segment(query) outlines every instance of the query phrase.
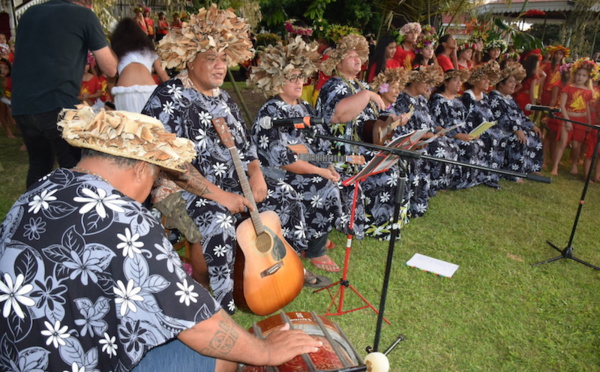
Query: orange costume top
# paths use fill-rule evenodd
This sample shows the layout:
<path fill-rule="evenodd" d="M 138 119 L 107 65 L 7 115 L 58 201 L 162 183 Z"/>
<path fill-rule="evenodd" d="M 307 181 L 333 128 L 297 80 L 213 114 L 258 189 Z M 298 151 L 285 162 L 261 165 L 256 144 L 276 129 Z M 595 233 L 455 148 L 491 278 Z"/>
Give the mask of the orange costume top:
<path fill-rule="evenodd" d="M 442 55 L 441 54 L 437 56 L 437 60 L 439 65 L 443 70 L 444 72 L 454 69 L 454 66 L 451 60 L 448 56 Z"/>
<path fill-rule="evenodd" d="M 546 78 L 542 89 L 541 96 L 541 104 L 546 106 L 550 105 L 552 97 L 552 91 L 554 87 L 561 87 L 561 75 L 559 71 L 560 64 L 557 64 L 552 71 L 551 63 L 545 62 L 540 65 L 542 69 L 546 75 Z"/>
<path fill-rule="evenodd" d="M 567 96 L 567 100 L 565 106 L 568 112 L 577 113 L 585 113 L 587 110 L 587 106 L 588 102 L 591 102 L 593 98 L 593 94 L 592 90 L 574 87 L 570 83 L 561 90 L 561 93 L 565 93 Z"/>
<path fill-rule="evenodd" d="M 407 69 L 407 70 L 411 70 L 412 68 L 412 62 L 416 56 L 415 52 L 413 51 L 409 51 L 405 50 L 401 45 L 396 47 L 396 52 L 393 58 L 394 59 L 398 61 L 399 65 Z"/>
<path fill-rule="evenodd" d="M 82 81 L 80 93 L 80 95 L 87 94 L 93 94 L 102 89 L 102 85 L 101 83 L 96 76 L 94 76 L 87 81 Z"/>

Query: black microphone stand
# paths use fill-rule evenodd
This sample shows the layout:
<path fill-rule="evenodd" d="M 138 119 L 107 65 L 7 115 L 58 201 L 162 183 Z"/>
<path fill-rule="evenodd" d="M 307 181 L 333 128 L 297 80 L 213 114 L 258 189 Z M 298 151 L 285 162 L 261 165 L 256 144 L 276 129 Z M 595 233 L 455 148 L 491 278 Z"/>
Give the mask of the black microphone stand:
<path fill-rule="evenodd" d="M 588 127 L 598 131 L 591 162 L 587 175 L 585 179 L 584 186 L 580 199 L 578 207 L 568 243 L 564 249 L 560 249 L 550 241 L 546 241 L 547 244 L 561 253 L 559 256 L 536 263 L 532 264 L 532 266 L 536 266 L 547 263 L 556 261 L 562 259 L 570 259 L 592 268 L 596 270 L 600 270 L 600 267 L 593 265 L 578 258 L 573 255 L 573 242 L 576 232 L 580 216 L 584 203 L 591 177 L 597 158 L 600 140 L 600 126 L 592 125 L 556 116 L 553 111 L 549 113 L 550 118 L 554 118 Z"/>
<path fill-rule="evenodd" d="M 343 139 L 336 137 L 314 134 L 315 137 L 327 140 L 331 142 L 341 142 L 358 146 L 362 146 L 370 149 L 384 151 L 388 153 L 394 154 L 400 157 L 399 161 L 400 169 L 396 191 L 392 227 L 389 244 L 379 309 L 374 344 L 372 348 L 370 346 L 366 348 L 367 353 L 378 351 L 380 340 L 388 289 L 388 284 L 390 279 L 395 245 L 396 239 L 400 228 L 396 222 L 399 217 L 403 200 L 405 193 L 405 186 L 407 178 L 407 173 L 406 158 L 417 159 L 421 158 L 433 161 L 467 167 L 501 174 L 510 176 L 523 178 L 539 182 L 550 183 L 552 179 L 532 174 L 527 174 L 466 163 L 422 154 L 412 151 L 398 148 L 375 145 L 357 141 Z M 404 340 L 404 335 L 399 335 L 395 341 L 385 352 L 386 356 L 400 341 Z"/>

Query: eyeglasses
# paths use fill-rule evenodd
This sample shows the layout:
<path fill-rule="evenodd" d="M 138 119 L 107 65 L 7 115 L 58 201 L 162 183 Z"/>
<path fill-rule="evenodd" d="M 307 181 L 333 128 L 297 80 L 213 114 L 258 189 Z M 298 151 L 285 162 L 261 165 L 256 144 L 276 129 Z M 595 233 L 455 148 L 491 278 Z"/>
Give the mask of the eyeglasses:
<path fill-rule="evenodd" d="M 291 75 L 286 77 L 286 79 L 292 83 L 295 83 L 299 81 L 304 81 L 306 77 L 306 75 L 302 74 L 298 74 L 296 75 Z"/>

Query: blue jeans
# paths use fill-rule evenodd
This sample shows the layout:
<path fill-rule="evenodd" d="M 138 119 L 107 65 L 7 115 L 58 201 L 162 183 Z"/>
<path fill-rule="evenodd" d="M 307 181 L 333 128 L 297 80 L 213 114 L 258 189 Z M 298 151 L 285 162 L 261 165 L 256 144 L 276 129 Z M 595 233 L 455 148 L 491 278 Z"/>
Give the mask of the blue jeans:
<path fill-rule="evenodd" d="M 205 356 L 195 351 L 177 339 L 156 347 L 148 352 L 142 359 L 139 364 L 132 369 L 131 372 L 210 372 L 215 371 L 216 359 Z"/>
<path fill-rule="evenodd" d="M 29 168 L 25 187 L 29 188 L 32 184 L 52 171 L 54 167 L 55 159 L 57 160 L 60 167 L 69 168 L 74 167 L 78 162 L 80 158 L 80 149 L 71 146 L 62 138 L 61 133 L 57 127 L 57 118 L 61 109 L 57 109 L 46 113 L 35 114 L 17 115 L 14 118 L 20 129 L 29 155 Z"/>

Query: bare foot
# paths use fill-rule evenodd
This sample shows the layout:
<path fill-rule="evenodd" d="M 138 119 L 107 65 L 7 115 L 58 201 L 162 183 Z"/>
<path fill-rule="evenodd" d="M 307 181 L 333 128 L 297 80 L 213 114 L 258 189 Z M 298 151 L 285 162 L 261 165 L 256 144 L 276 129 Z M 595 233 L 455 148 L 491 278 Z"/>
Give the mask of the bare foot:
<path fill-rule="evenodd" d="M 26 145 L 24 143 L 19 149 L 19 151 L 27 151 Z"/>
<path fill-rule="evenodd" d="M 558 170 L 556 169 L 552 169 L 551 174 L 553 176 L 558 176 Z"/>
<path fill-rule="evenodd" d="M 524 182 L 524 180 L 522 178 L 518 178 L 515 182 L 519 184 L 523 184 Z"/>
<path fill-rule="evenodd" d="M 575 176 L 579 173 L 579 170 L 577 168 L 577 164 L 573 164 L 571 167 L 571 171 L 568 173 L 570 173 Z"/>

